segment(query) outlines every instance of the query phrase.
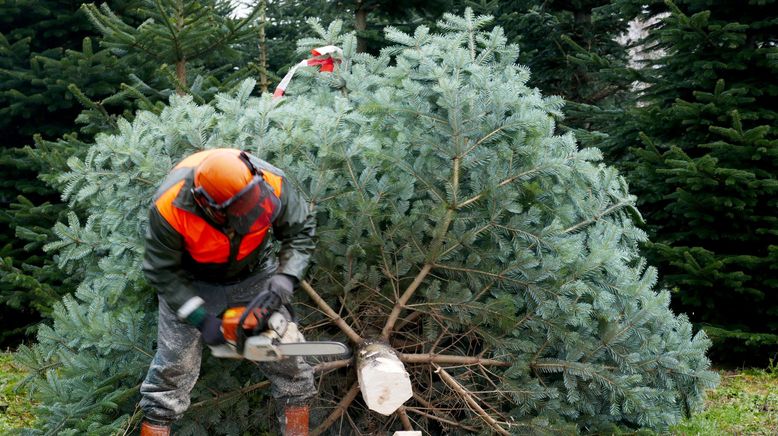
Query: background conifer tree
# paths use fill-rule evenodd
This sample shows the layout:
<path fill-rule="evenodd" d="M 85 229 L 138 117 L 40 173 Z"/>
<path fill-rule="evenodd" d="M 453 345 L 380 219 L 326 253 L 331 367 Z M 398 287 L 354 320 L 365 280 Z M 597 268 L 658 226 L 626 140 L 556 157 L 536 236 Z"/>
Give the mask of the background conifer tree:
<path fill-rule="evenodd" d="M 273 2 L 265 8 L 265 41 L 264 46 L 267 53 L 267 70 L 269 81 L 268 85 L 270 92 L 290 68 L 311 53 L 298 53 L 296 44 L 297 40 L 308 35 L 309 29 L 307 20 L 314 17 L 323 22 L 330 22 L 349 13 L 335 6 L 331 0 L 288 0 L 280 2 Z M 257 70 L 259 70 L 258 62 L 260 58 L 259 42 L 250 40 L 240 48 L 252 60 L 257 63 Z M 255 2 L 245 2 L 244 9 L 249 10 L 255 6 Z"/>
<path fill-rule="evenodd" d="M 421 2 L 402 0 L 337 0 L 333 2 L 337 7 L 353 13 L 353 27 L 349 26 L 351 19 L 347 21 L 347 28 L 353 28 L 357 36 L 357 51 L 375 53 L 387 44 L 382 30 L 386 26 L 391 26 L 406 31 L 412 31 L 414 25 L 423 22 L 433 24 L 445 11 L 451 11 L 452 1 L 444 0 L 437 0 Z"/>
<path fill-rule="evenodd" d="M 245 16 L 238 19 L 231 17 L 236 6 L 229 0 L 163 0 L 157 1 L 141 0 L 137 13 L 147 19 L 136 27 L 114 14 L 108 5 L 104 4 L 99 7 L 91 3 L 83 6 L 90 19 L 104 35 L 103 45 L 121 53 L 126 53 L 141 65 L 150 64 L 157 68 L 156 78 L 164 78 L 168 85 L 160 88 L 152 83 L 147 86 L 158 91 L 171 88 L 180 94 L 189 93 L 201 101 L 208 100 L 219 88 L 223 81 L 236 80 L 247 73 L 236 70 L 247 63 L 243 54 L 235 49 L 248 39 L 256 40 L 256 30 L 252 26 L 260 10 L 256 6 Z"/>
<path fill-rule="evenodd" d="M 646 244 L 648 260 L 660 267 L 663 283 L 679 292 L 673 307 L 688 313 L 715 338 L 718 361 L 764 365 L 778 347 L 778 283 L 775 266 L 778 262 L 778 179 L 778 133 L 776 129 L 778 85 L 776 81 L 778 26 L 773 18 L 774 2 L 745 3 L 733 1 L 706 2 L 693 0 L 671 2 L 617 2 L 627 16 L 642 12 L 642 19 L 659 18 L 641 44 L 653 55 L 638 72 L 645 87 L 636 106 L 613 119 L 607 150 L 614 156 L 619 156 L 648 223 L 651 242 Z"/>
<path fill-rule="evenodd" d="M 308 337 L 342 338 L 358 348 L 364 338 L 382 339 L 399 352 L 411 374 L 415 395 L 408 406 L 389 418 L 370 413 L 361 405 L 353 372 L 344 361 L 318 364 L 320 405 L 329 417 L 321 429 L 347 435 L 354 430 L 382 432 L 410 425 L 435 434 L 448 430 L 508 434 L 612 430 L 614 426 L 664 428 L 702 405 L 703 391 L 717 382 L 704 353 L 710 343 L 703 333 L 694 334 L 687 319 L 669 311 L 669 292 L 653 290 L 657 274 L 641 257 L 636 246 L 646 235 L 633 225 L 635 199 L 615 170 L 599 162 L 598 150 L 578 148 L 573 134 L 555 135 L 555 120 L 561 116 L 562 101 L 528 87 L 529 70 L 516 64 L 518 47 L 507 44 L 503 29 L 484 30 L 490 19 L 467 11 L 463 17 L 446 14 L 438 36 L 422 25 L 411 35 L 388 27 L 386 36 L 393 44 L 376 57 L 356 52 L 356 36 L 339 34 L 342 23 L 313 27 L 319 37 L 301 40 L 301 49 L 334 43 L 344 47 L 344 61 L 334 75 L 301 75 L 292 94 L 281 102 L 251 97 L 254 81 L 246 81 L 232 93 L 217 95 L 212 104 L 196 104 L 191 96 L 171 96 L 170 105 L 157 114 L 144 110 L 131 121 L 119 120 L 117 134 L 99 135 L 83 159 L 73 157 L 59 180 L 70 205 L 87 210 L 85 221 L 72 214 L 54 229 L 61 240 L 48 245 L 66 271 L 85 264 L 85 277 L 75 293 L 54 307 L 54 325 L 41 327 L 36 346 L 21 349 L 16 357 L 32 371 L 40 428 L 52 433 L 115 432 L 138 424 L 137 391 L 152 354 L 156 305 L 140 271 L 147 208 L 157 184 L 177 160 L 194 151 L 228 145 L 249 150 L 279 165 L 317 210 L 320 245 L 298 306 Z M 183 430 L 223 434 L 262 429 L 273 414 L 262 404 L 261 382 L 250 364 L 207 358 Z"/>
<path fill-rule="evenodd" d="M 59 163 L 56 155 L 32 159 L 23 147 L 33 145 L 35 135 L 51 140 L 73 130 L 73 123 L 82 108 L 78 98 L 68 88 L 75 85 L 83 96 L 99 101 L 113 94 L 130 69 L 110 53 L 98 49 L 95 32 L 77 3 L 44 0 L 38 1 L 14 0 L 0 4 L 0 130 L 3 134 L 0 152 L 0 254 L 3 262 L 0 271 L 0 315 L 5 327 L 0 335 L 0 345 L 6 346 L 20 339 L 19 335 L 51 310 L 51 304 L 73 289 L 73 283 L 52 265 L 50 258 L 39 249 L 51 236 L 50 228 L 64 214 L 58 194 L 37 177 L 41 171 L 47 171 Z M 125 16 L 133 1 L 117 0 L 110 4 Z"/>
<path fill-rule="evenodd" d="M 576 62 L 577 46 L 586 48 L 588 52 L 615 62 L 626 63 L 627 57 L 626 47 L 617 41 L 618 36 L 627 30 L 628 23 L 607 0 L 570 1 L 543 1 L 527 0 L 511 2 L 483 1 L 464 1 L 468 5 L 472 5 L 477 12 L 494 14 L 497 24 L 504 28 L 508 39 L 521 45 L 520 61 L 534 72 L 530 83 L 551 95 L 559 95 L 571 102 L 595 105 L 601 105 L 620 91 L 624 91 L 623 82 L 602 79 L 600 70 L 591 69 L 589 65 Z"/>
<path fill-rule="evenodd" d="M 523 0 L 508 2 L 492 0 L 464 0 L 462 4 L 473 7 L 476 12 L 494 15 L 496 24 L 504 28 L 509 41 L 519 44 L 521 48 L 519 60 L 533 72 L 529 85 L 539 87 L 546 95 L 559 95 L 566 100 L 566 117 L 559 122 L 562 130 L 572 129 L 585 146 L 600 146 L 605 132 L 595 132 L 610 127 L 612 112 L 630 103 L 632 98 L 632 84 L 636 75 L 627 70 L 629 45 L 620 41 L 628 30 L 630 18 L 624 14 L 609 0 L 559 1 Z"/>

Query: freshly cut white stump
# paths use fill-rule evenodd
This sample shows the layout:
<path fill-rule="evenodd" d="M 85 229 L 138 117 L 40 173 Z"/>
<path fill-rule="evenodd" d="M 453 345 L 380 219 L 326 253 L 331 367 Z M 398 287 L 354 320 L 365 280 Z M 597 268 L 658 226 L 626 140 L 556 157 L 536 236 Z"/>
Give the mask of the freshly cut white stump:
<path fill-rule="evenodd" d="M 391 346 L 379 341 L 365 341 L 359 349 L 356 358 L 356 367 L 360 389 L 364 400 L 369 409 L 384 415 L 389 415 L 396 411 L 406 401 L 412 397 L 413 393 L 409 376 L 403 364 Z"/>

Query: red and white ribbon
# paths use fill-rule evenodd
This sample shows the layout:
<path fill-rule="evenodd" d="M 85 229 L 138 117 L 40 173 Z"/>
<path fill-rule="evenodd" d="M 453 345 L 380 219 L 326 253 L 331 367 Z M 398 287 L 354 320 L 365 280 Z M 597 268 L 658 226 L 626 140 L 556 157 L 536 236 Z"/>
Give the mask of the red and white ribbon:
<path fill-rule="evenodd" d="M 320 72 L 333 72 L 335 63 L 340 63 L 342 56 L 342 50 L 338 47 L 330 45 L 310 50 L 313 57 L 302 61 L 292 67 L 284 77 L 276 88 L 273 95 L 274 100 L 284 95 L 286 89 L 297 69 L 302 66 L 320 66 Z M 337 54 L 337 58 L 332 56 Z"/>

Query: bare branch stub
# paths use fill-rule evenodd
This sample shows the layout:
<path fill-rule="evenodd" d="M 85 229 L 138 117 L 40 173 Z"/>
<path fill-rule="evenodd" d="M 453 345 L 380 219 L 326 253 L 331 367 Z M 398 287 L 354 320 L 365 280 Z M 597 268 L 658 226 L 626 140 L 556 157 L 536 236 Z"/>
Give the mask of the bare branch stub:
<path fill-rule="evenodd" d="M 501 435 L 509 436 L 511 434 L 501 427 L 494 418 L 485 411 L 475 399 L 473 394 L 469 392 L 446 371 L 440 366 L 433 364 L 436 370 L 436 372 L 447 385 L 464 399 L 474 412 L 491 428 Z"/>
<path fill-rule="evenodd" d="M 414 392 L 414 400 L 424 407 L 424 408 L 432 413 L 428 413 L 418 408 L 412 407 L 406 407 L 406 410 L 434 420 L 450 426 L 461 428 L 466 431 L 473 433 L 477 433 L 477 429 L 467 426 L 456 421 L 446 412 L 440 410 L 434 405 L 422 397 L 422 396 Z"/>
<path fill-rule="evenodd" d="M 494 359 L 485 359 L 480 357 L 453 355 L 447 355 L 427 353 L 428 354 L 400 354 L 400 360 L 406 363 L 427 363 L 466 365 L 499 366 L 506 367 L 511 366 L 511 362 L 502 361 Z"/>
<path fill-rule="evenodd" d="M 312 287 L 307 281 L 303 280 L 300 285 L 309 296 L 316 304 L 343 332 L 350 340 L 356 344 L 362 343 L 363 338 L 358 334 L 334 311 Z"/>
<path fill-rule="evenodd" d="M 313 367 L 314 373 L 321 373 L 350 366 L 354 364 L 354 358 L 350 358 L 348 359 L 344 359 L 332 361 L 324 362 L 318 364 Z"/>
<path fill-rule="evenodd" d="M 431 264 L 427 263 L 422 268 L 413 281 L 398 299 L 389 316 L 382 330 L 381 337 L 385 340 L 387 340 L 392 332 L 402 310 L 431 270 L 432 266 Z"/>
<path fill-rule="evenodd" d="M 406 412 L 406 410 L 405 406 L 402 406 L 395 412 L 398 416 L 403 426 L 403 429 L 409 431 L 413 430 L 413 428 L 409 418 Z"/>

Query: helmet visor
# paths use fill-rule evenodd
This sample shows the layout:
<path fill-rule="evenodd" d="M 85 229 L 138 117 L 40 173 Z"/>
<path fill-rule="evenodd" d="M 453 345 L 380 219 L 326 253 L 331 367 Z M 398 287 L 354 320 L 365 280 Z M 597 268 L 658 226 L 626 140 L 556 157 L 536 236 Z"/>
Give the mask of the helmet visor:
<path fill-rule="evenodd" d="M 252 181 L 232 197 L 219 205 L 200 187 L 193 189 L 193 193 L 196 201 L 204 211 L 214 222 L 232 229 L 239 234 L 248 234 L 253 224 L 262 214 L 263 192 L 261 185 L 262 178 L 256 175 Z"/>
<path fill-rule="evenodd" d="M 252 182 L 234 196 L 224 203 L 224 209 L 226 218 L 227 226 L 233 229 L 240 234 L 246 234 L 250 232 L 251 227 L 263 213 L 262 200 L 261 178 L 256 176 Z"/>

